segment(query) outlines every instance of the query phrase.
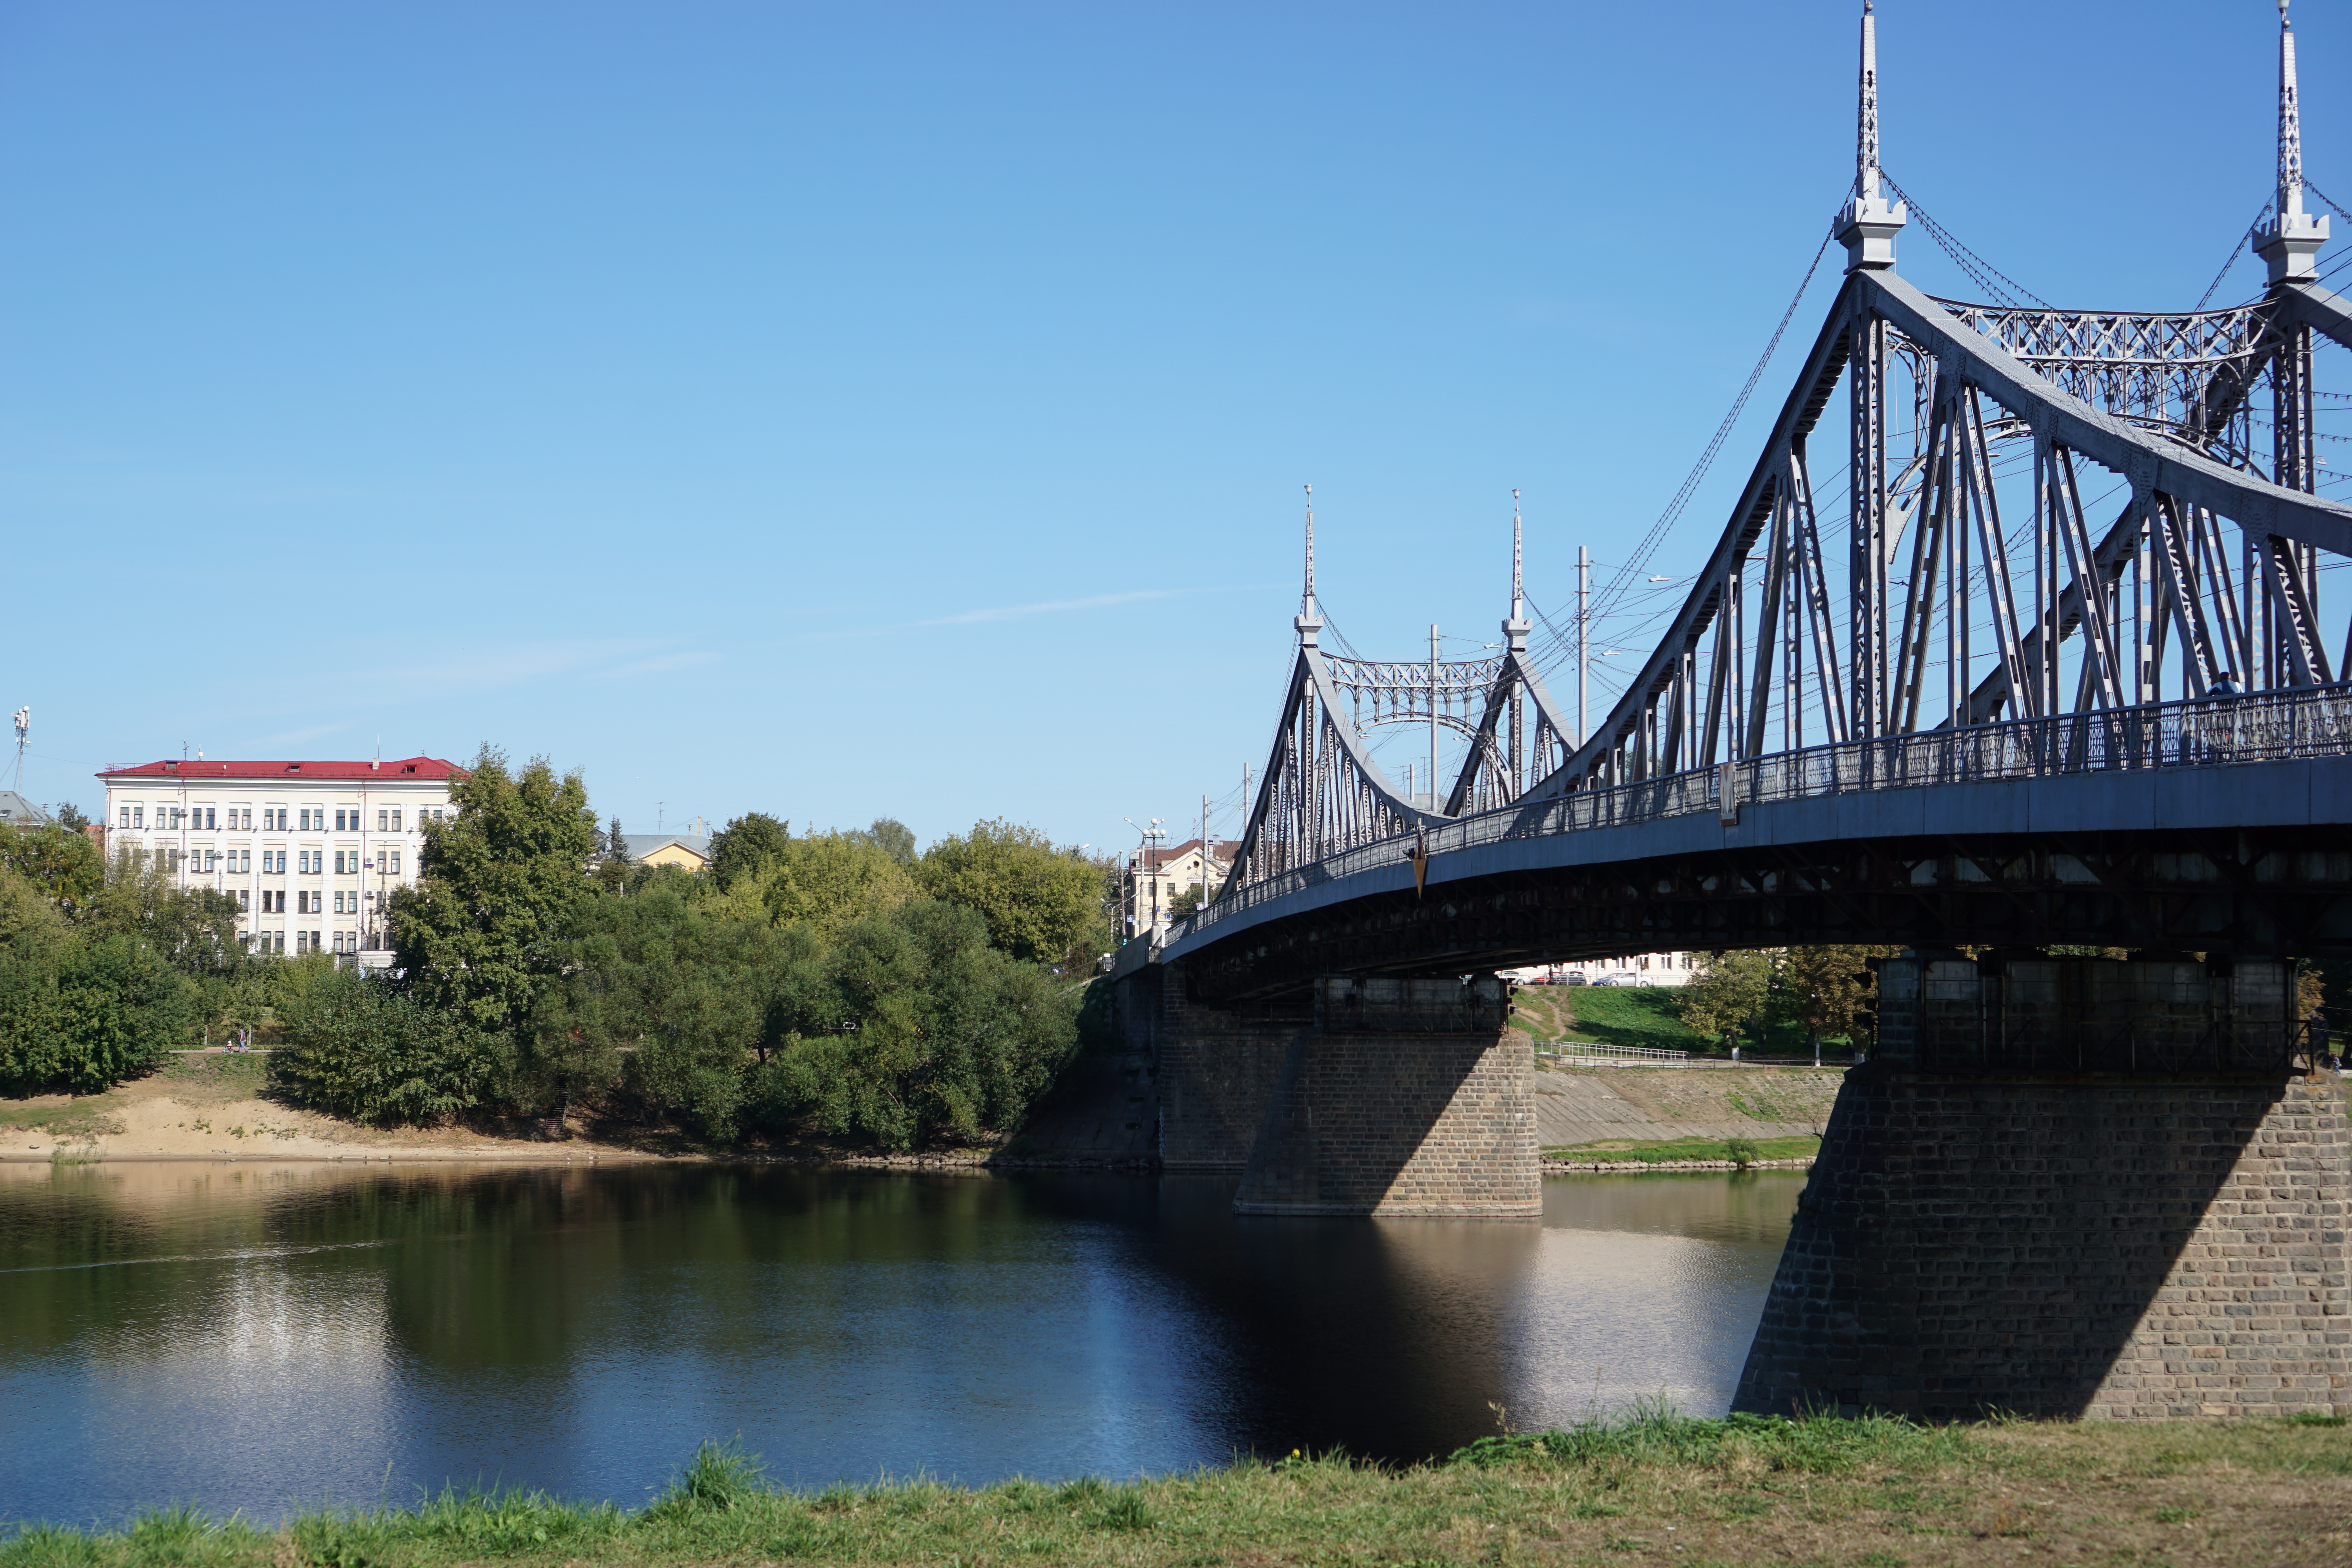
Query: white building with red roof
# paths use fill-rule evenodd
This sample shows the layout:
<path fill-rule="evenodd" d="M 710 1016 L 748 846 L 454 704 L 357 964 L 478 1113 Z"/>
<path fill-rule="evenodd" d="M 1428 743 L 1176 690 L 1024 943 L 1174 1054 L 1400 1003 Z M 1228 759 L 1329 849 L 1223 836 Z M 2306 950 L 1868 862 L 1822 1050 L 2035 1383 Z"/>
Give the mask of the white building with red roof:
<path fill-rule="evenodd" d="M 356 955 L 390 947 L 383 914 L 391 891 L 414 880 L 423 823 L 448 816 L 450 785 L 465 770 L 434 757 L 351 761 L 220 761 L 199 757 L 103 771 L 110 848 L 158 865 L 182 887 L 210 887 L 236 897 L 242 910 L 241 933 L 251 951 L 290 954 L 317 951 Z"/>

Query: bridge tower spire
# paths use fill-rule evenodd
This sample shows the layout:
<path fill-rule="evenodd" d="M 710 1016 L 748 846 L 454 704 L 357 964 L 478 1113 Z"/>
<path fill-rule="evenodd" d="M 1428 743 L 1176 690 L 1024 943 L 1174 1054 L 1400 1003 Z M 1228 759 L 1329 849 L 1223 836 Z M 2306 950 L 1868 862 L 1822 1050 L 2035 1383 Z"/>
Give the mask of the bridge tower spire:
<path fill-rule="evenodd" d="M 1907 207 L 1900 202 L 1890 207 L 1881 193 L 1877 76 L 1874 18 L 1870 0 L 1865 0 L 1861 25 L 1861 47 L 1858 89 L 1857 174 L 1853 195 L 1841 216 L 1834 237 L 1849 250 L 1848 270 L 1892 268 L 1895 264 L 1895 236 L 1907 222 Z"/>
<path fill-rule="evenodd" d="M 1520 508 L 1520 492 L 1516 487 L 1513 491 L 1514 501 L 1510 607 L 1508 616 L 1501 626 L 1509 647 L 1515 651 L 1524 650 L 1531 624 L 1525 617 L 1523 583 L 1523 530 Z"/>
<path fill-rule="evenodd" d="M 1312 487 L 1310 483 L 1304 486 L 1307 499 L 1305 522 L 1304 582 L 1301 612 L 1295 623 L 1303 647 L 1318 646 L 1322 623 L 1315 589 L 1315 558 L 1314 517 L 1312 507 Z"/>
<path fill-rule="evenodd" d="M 2315 277 L 2316 254 L 2328 238 L 2328 217 L 2307 215 L 2303 208 L 2303 181 L 2295 43 L 2287 14 L 2289 0 L 2278 0 L 2281 17 L 2279 82 L 2277 189 L 2274 214 L 2257 234 L 2254 252 L 2265 260 L 2271 285 Z"/>

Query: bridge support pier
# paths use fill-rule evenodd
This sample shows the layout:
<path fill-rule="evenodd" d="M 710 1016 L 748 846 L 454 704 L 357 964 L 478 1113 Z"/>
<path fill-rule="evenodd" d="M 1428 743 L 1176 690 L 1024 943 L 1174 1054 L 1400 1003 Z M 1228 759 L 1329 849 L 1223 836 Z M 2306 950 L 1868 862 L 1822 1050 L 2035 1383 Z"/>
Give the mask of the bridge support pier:
<path fill-rule="evenodd" d="M 2136 1418 L 2203 1415 L 2352 1414 L 2352 1288 L 2347 1288 L 2347 1209 L 2352 1209 L 2352 1144 L 2340 1083 L 2297 1055 L 2288 963 L 1967 958 L 1911 953 L 1881 968 L 1881 1046 L 1843 1086 L 1739 1384 L 1736 1409 L 1874 1411 L 1943 1420 L 2002 1409 L 2037 1415 Z"/>
<path fill-rule="evenodd" d="M 1467 981 L 1323 978 L 1315 984 L 1311 1009 L 1223 1011 L 1188 1003 L 1180 964 L 1169 966 L 1160 982 L 1161 1159 L 1166 1169 L 1241 1171 L 1235 1212 L 1251 1215 L 1526 1217 L 1541 1214 L 1539 1152 L 1535 1141 L 1531 1049 L 1524 1038 L 1507 1037 L 1508 986 L 1490 975 Z"/>

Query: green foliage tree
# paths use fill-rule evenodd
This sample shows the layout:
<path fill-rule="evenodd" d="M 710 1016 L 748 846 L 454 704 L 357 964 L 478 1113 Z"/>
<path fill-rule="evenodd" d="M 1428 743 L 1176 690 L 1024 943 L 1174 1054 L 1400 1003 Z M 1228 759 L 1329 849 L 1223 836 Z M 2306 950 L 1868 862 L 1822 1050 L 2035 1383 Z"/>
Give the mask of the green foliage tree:
<path fill-rule="evenodd" d="M 197 1012 L 199 988 L 140 930 L 111 930 L 91 920 L 73 921 L 44 884 L 0 865 L 0 1086 L 21 1093 L 59 1089 L 87 1095 L 152 1068 L 163 1052 L 181 1043 Z"/>
<path fill-rule="evenodd" d="M 789 823 L 761 813 L 751 813 L 730 820 L 711 840 L 709 868 L 714 881 L 722 891 L 732 888 L 740 880 L 756 879 L 765 868 L 782 852 L 791 840 Z"/>
<path fill-rule="evenodd" d="M 1870 1032 L 1862 1009 L 1874 992 L 1875 976 L 1867 967 L 1868 959 L 1892 957 L 1901 950 L 1889 946 L 1834 945 L 1789 948 L 1773 976 L 1777 1012 L 1800 1026 L 1810 1043 L 1843 1036 L 1867 1046 Z"/>
<path fill-rule="evenodd" d="M 616 816 L 611 819 L 597 868 L 597 882 L 605 892 L 618 894 L 627 892 L 629 874 L 635 863 L 628 851 L 620 819 Z"/>
<path fill-rule="evenodd" d="M 866 1138 L 892 1150 L 942 1138 L 969 1140 L 1017 1126 L 1076 1047 L 1079 990 L 998 949 L 980 910 L 922 899 L 848 930 L 827 957 L 823 978 L 783 998 L 780 1013 L 793 1026 L 782 1050 L 755 1073 L 756 1112 L 771 1121 L 807 1124 L 828 1134 Z"/>
<path fill-rule="evenodd" d="M 281 1016 L 287 1043 L 271 1059 L 271 1077 L 290 1098 L 355 1121 L 378 1123 L 436 1121 L 481 1103 L 491 1091 L 497 1056 L 484 1037 L 466 1027 L 461 1014 L 426 1005 L 382 979 L 329 965 L 309 977 Z"/>
<path fill-rule="evenodd" d="M 894 858 L 863 835 L 829 833 L 790 839 L 767 864 L 753 887 L 772 922 L 779 926 L 803 925 L 825 940 L 859 921 L 885 913 L 917 895 L 916 883 Z M 738 882 L 739 897 L 748 885 Z"/>
<path fill-rule="evenodd" d="M 80 833 L 89 826 L 89 818 L 72 802 L 59 801 L 54 808 L 53 820 L 58 827 L 68 832 Z"/>
<path fill-rule="evenodd" d="M 914 832 L 893 817 L 880 816 L 861 835 L 903 867 L 911 867 L 917 860 L 917 845 Z"/>
<path fill-rule="evenodd" d="M 1763 1015 L 1770 996 L 1774 955 L 1762 951 L 1720 952 L 1707 952 L 1702 964 L 1680 990 L 1675 1005 L 1684 1023 L 1696 1033 L 1732 1043 L 1740 1028 Z"/>
<path fill-rule="evenodd" d="M 1089 956 L 1108 943 L 1103 920 L 1103 874 L 1099 867 L 1074 850 L 1056 849 L 1043 833 L 998 818 L 977 824 L 969 835 L 942 839 L 925 853 L 915 868 L 916 880 L 926 895 L 975 910 L 985 920 L 991 943 L 1017 959 L 1046 964 L 1066 963 L 1076 953 Z"/>
<path fill-rule="evenodd" d="M 808 929 L 778 930 L 765 921 L 728 918 L 721 901 L 703 899 L 690 876 L 655 878 L 627 900 L 595 898 L 580 906 L 563 947 L 561 981 L 548 990 L 525 1037 L 518 1076 L 537 1104 L 552 1103 L 560 1121 L 575 1100 L 623 1081 L 648 1109 L 681 1116 L 707 1138 L 722 1143 L 736 1136 L 749 1071 L 780 1044 L 784 1031 L 783 997 L 816 962 L 817 939 Z"/>
<path fill-rule="evenodd" d="M 33 828 L 0 827 L 0 864 L 29 880 L 68 918 L 80 914 L 97 899 L 106 881 L 107 868 L 97 847 L 87 836 L 52 823 Z"/>
<path fill-rule="evenodd" d="M 192 974 L 226 975 L 244 969 L 247 963 L 238 932 L 240 909 L 232 895 L 208 887 L 180 887 L 161 861 L 121 854 L 105 865 L 102 880 L 93 896 L 73 907 L 78 920 L 95 933 L 137 936 L 175 966 Z"/>
<path fill-rule="evenodd" d="M 389 910 L 397 966 L 420 1001 L 457 1015 L 458 1027 L 509 1040 L 530 1015 L 541 990 L 559 970 L 561 942 L 578 902 L 590 892 L 586 868 L 600 837 L 580 773 L 558 775 L 543 757 L 514 772 L 502 752 L 485 744 L 470 769 L 451 784 L 452 817 L 425 824 L 416 884 L 394 893 Z"/>

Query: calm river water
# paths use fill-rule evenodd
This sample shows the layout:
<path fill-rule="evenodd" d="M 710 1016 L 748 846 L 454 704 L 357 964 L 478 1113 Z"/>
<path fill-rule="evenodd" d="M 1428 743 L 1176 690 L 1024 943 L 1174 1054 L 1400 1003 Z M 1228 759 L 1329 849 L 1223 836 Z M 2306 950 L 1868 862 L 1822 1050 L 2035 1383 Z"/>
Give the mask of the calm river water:
<path fill-rule="evenodd" d="M 959 1480 L 1163 1471 L 1305 1446 L 1409 1459 L 1448 1450 L 1493 1428 L 1492 1400 L 1528 1428 L 1660 1394 L 1696 1414 L 1726 1407 L 1791 1217 L 1802 1173 L 1552 1177 L 1541 1223 L 1236 1219 L 1223 1180 L 937 1176 L 751 1166 L 484 1169 L 222 1164 L 0 1165 L 0 1520 L 107 1521 L 173 1499 L 274 1519 L 290 1503 L 406 1501 L 418 1487 L 480 1479 L 636 1505 L 707 1436 L 740 1436 L 781 1479 L 803 1484 L 924 1472 Z"/>

